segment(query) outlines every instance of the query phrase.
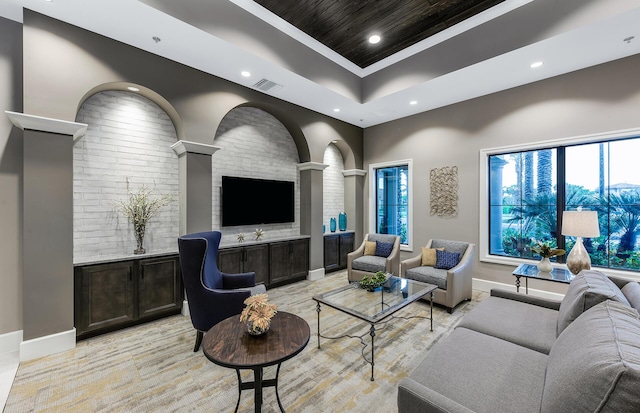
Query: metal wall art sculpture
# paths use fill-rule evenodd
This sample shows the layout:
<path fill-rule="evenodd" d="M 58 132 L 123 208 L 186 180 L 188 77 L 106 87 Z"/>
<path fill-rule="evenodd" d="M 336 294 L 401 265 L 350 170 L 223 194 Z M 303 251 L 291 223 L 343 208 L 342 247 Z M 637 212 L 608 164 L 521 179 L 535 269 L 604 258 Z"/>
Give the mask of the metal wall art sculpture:
<path fill-rule="evenodd" d="M 458 170 L 457 166 L 436 168 L 430 170 L 430 214 L 445 217 L 454 217 L 458 215 Z"/>

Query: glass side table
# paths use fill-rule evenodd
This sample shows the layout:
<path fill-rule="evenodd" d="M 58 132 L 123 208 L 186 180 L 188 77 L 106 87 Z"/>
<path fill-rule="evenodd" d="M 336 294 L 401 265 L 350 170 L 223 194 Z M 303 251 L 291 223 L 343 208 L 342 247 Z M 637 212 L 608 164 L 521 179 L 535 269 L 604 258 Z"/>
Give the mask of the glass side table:
<path fill-rule="evenodd" d="M 515 283 L 517 292 L 519 292 L 520 284 L 520 278 L 525 277 L 525 291 L 528 295 L 528 278 L 550 281 L 568 284 L 575 277 L 568 269 L 560 268 L 555 268 L 550 272 L 543 272 L 539 271 L 536 265 L 526 264 L 521 264 L 511 273 L 517 278 Z"/>

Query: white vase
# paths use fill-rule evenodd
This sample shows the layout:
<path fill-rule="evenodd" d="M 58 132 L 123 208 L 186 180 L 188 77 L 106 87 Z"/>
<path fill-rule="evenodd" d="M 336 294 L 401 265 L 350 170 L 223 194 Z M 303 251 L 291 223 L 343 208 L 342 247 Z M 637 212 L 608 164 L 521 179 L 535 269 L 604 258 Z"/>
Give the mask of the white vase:
<path fill-rule="evenodd" d="M 537 265 L 538 270 L 541 272 L 551 272 L 553 269 L 552 265 L 548 257 L 544 257 Z"/>

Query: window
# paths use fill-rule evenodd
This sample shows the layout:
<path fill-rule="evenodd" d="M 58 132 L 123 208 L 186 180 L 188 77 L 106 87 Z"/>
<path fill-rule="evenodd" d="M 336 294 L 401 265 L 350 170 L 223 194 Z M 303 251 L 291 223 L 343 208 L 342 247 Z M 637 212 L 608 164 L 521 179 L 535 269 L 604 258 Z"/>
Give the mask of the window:
<path fill-rule="evenodd" d="M 640 153 L 640 136 L 636 130 L 636 135 L 594 140 L 557 142 L 553 145 L 515 151 L 486 153 L 485 173 L 487 177 L 486 210 L 487 257 L 495 257 L 540 259 L 530 248 L 537 241 L 544 241 L 569 252 L 575 242 L 575 238 L 561 236 L 561 216 L 563 210 L 574 210 L 579 207 L 597 211 L 601 236 L 584 240 L 585 247 L 589 253 L 593 266 L 624 270 L 640 271 L 640 250 L 637 237 L 640 232 L 640 175 L 634 154 Z M 559 262 L 565 262 L 566 255 L 555 258 Z"/>
<path fill-rule="evenodd" d="M 410 160 L 375 165 L 370 165 L 371 188 L 370 192 L 371 196 L 370 209 L 370 233 L 392 234 L 400 236 L 401 248 L 405 250 L 412 250 L 410 222 L 412 215 L 412 201 L 410 188 L 412 165 Z"/>

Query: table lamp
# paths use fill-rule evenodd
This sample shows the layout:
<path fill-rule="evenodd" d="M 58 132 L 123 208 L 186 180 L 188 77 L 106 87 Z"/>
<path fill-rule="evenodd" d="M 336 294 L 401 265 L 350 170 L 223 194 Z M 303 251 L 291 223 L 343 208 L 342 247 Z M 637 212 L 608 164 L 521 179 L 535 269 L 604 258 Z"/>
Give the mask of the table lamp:
<path fill-rule="evenodd" d="M 563 211 L 562 231 L 562 235 L 577 237 L 576 242 L 569 254 L 568 254 L 566 263 L 570 272 L 576 275 L 582 270 L 591 268 L 591 261 L 582 241 L 582 237 L 590 238 L 600 236 L 597 212 L 593 211 L 584 210 L 580 207 L 575 211 Z"/>

